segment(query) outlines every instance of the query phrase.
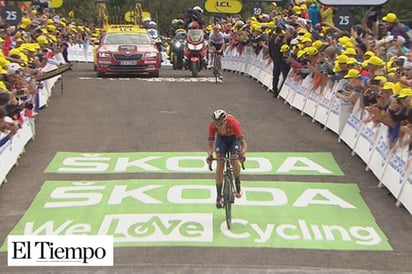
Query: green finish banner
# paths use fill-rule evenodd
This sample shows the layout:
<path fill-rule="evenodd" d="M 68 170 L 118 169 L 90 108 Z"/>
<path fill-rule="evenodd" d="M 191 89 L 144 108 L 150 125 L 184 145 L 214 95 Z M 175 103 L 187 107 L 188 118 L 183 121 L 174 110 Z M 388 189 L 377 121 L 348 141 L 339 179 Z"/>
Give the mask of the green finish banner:
<path fill-rule="evenodd" d="M 80 174 L 104 174 L 127 173 L 210 173 L 207 163 L 205 161 L 206 156 L 205 152 L 138 152 L 116 153 L 87 153 L 65 152 L 58 152 L 45 171 L 49 173 Z M 242 172 L 243 174 L 264 175 L 316 175 L 343 176 L 344 174 L 337 164 L 332 154 L 327 152 L 310 153 L 302 152 L 252 152 L 247 154 L 246 169 Z"/>
<path fill-rule="evenodd" d="M 325 183 L 250 181 L 242 181 L 243 197 L 235 201 L 232 212 L 232 227 L 229 231 L 226 226 L 224 210 L 214 208 L 216 191 L 213 180 L 133 180 L 84 181 L 46 181 L 28 210 L 9 235 L 113 235 L 116 247 L 149 246 L 187 246 L 288 248 L 338 250 L 392 250 L 386 237 L 379 227 L 361 196 L 357 185 L 348 183 L 343 184 Z M 7 251 L 7 239 L 0 250 Z"/>

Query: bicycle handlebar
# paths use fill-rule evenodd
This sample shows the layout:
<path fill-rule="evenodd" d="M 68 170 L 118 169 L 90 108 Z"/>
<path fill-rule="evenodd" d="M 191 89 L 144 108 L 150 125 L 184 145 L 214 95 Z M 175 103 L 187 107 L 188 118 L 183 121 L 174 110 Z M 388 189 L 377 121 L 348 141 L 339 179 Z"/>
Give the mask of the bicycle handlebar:
<path fill-rule="evenodd" d="M 240 160 L 239 158 L 235 159 L 227 158 L 229 157 L 213 158 L 212 156 L 212 162 L 211 161 L 209 165 L 209 170 L 212 171 L 213 171 L 212 167 L 212 163 L 214 161 L 221 161 L 236 160 L 240 161 L 240 162 L 241 164 L 242 169 L 245 170 L 244 162 L 241 161 Z"/>

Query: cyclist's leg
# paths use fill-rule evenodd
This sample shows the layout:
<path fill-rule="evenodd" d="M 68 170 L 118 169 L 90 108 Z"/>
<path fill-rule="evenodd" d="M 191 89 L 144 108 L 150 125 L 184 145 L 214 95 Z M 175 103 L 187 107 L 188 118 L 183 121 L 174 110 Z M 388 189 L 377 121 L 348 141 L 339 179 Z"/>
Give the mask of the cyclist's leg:
<path fill-rule="evenodd" d="M 231 151 L 232 159 L 235 159 L 230 162 L 232 162 L 233 172 L 235 178 L 236 196 L 238 198 L 242 197 L 241 196 L 241 190 L 240 171 L 241 173 L 240 163 L 238 159 L 238 155 L 240 154 L 240 144 L 238 140 L 234 140 L 232 143 L 231 147 Z"/>
<path fill-rule="evenodd" d="M 221 74 L 222 68 L 222 63 L 221 61 L 222 57 L 218 52 L 217 57 L 217 59 L 218 69 Z"/>
<path fill-rule="evenodd" d="M 214 52 L 213 56 L 214 60 L 213 65 L 213 73 L 215 77 L 218 76 L 218 60 L 216 52 Z"/>
<path fill-rule="evenodd" d="M 220 51 L 222 47 L 222 45 L 218 44 L 220 45 L 216 45 L 216 50 L 218 51 L 217 54 L 217 61 L 219 74 L 219 78 L 223 79 L 222 70 L 223 72 L 222 65 L 222 60 L 221 62 L 223 53 L 224 52 Z"/>
<path fill-rule="evenodd" d="M 214 54 L 212 48 L 209 48 L 208 53 L 208 68 L 212 68 L 214 63 Z"/>
<path fill-rule="evenodd" d="M 224 165 L 224 161 L 217 161 L 216 171 L 215 178 L 217 194 L 216 205 L 217 208 L 221 208 L 223 206 L 222 199 L 222 187 L 223 179 Z M 215 146 L 216 158 L 220 158 L 225 156 L 225 154 L 228 149 L 228 147 L 223 137 L 217 134 Z"/>

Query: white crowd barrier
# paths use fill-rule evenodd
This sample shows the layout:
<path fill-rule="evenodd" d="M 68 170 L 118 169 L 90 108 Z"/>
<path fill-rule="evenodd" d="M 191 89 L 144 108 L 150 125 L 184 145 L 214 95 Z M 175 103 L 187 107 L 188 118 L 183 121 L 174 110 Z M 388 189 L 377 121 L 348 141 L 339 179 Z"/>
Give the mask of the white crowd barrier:
<path fill-rule="evenodd" d="M 68 57 L 69 61 L 78 62 L 93 62 L 93 45 L 85 44 L 81 44 L 75 43 L 77 44 L 73 44 L 69 45 L 68 52 Z"/>
<path fill-rule="evenodd" d="M 7 180 L 7 176 L 13 167 L 18 164 L 18 159 L 25 150 L 25 147 L 28 142 L 34 138 L 35 134 L 35 118 L 29 118 L 24 116 L 24 110 L 22 113 L 23 118 L 23 122 L 21 127 L 14 136 L 10 137 L 4 134 L 0 133 L 0 185 Z M 34 103 L 34 109 L 37 111 L 47 105 L 48 101 L 56 82 L 62 76 L 60 75 L 41 82 L 42 88 L 39 89 Z M 61 54 L 56 54 L 53 59 L 59 63 L 64 63 L 64 60 Z M 45 71 L 49 71 L 58 67 L 54 65 L 48 64 L 41 70 Z"/>
<path fill-rule="evenodd" d="M 393 147 L 389 146 L 387 135 L 387 126 L 381 124 L 376 125 L 372 122 L 365 122 L 368 114 L 360 108 L 359 100 L 353 108 L 350 103 L 346 103 L 336 98 L 336 93 L 344 84 L 346 80 L 342 80 L 330 86 L 324 86 L 314 89 L 313 76 L 309 75 L 303 81 L 297 81 L 288 76 L 278 94 L 290 107 L 294 108 L 311 117 L 322 125 L 337 134 L 339 142 L 343 142 L 352 149 L 352 155 L 358 155 L 365 164 L 365 169 L 370 171 L 376 176 L 378 187 L 385 186 L 397 200 L 396 205 L 402 204 L 412 215 L 412 181 L 411 154 L 409 148 L 409 142 L 410 136 L 406 135 Z M 241 54 L 237 49 L 227 48 L 223 60 L 224 69 L 241 73 L 252 77 L 270 90 L 272 87 L 272 72 L 273 64 L 265 57 L 260 52 L 257 56 L 250 47 L 246 47 Z"/>

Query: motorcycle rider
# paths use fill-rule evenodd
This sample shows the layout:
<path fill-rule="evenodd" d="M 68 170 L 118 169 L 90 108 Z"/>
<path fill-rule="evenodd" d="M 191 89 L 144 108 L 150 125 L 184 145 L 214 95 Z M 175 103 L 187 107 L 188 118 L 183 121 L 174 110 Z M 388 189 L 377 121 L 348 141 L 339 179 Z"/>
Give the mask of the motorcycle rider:
<path fill-rule="evenodd" d="M 168 33 L 169 37 L 173 37 L 176 33 L 176 31 L 180 29 L 185 30 L 185 24 L 183 19 L 180 19 L 176 18 L 172 20 L 170 26 Z"/>
<path fill-rule="evenodd" d="M 187 10 L 185 14 L 186 16 L 186 22 L 185 24 L 186 28 L 190 28 L 189 26 L 192 22 L 196 22 L 199 24 L 199 28 L 202 29 L 204 28 L 205 24 L 203 16 L 203 9 L 198 6 L 196 6 L 191 9 Z"/>
<path fill-rule="evenodd" d="M 173 67 L 173 69 L 181 69 L 183 65 L 183 58 L 184 52 L 183 54 L 183 49 L 186 39 L 186 37 L 187 33 L 185 29 L 181 28 L 175 30 L 175 34 L 173 38 L 170 43 L 169 55 L 169 59 L 171 60 Z"/>
<path fill-rule="evenodd" d="M 164 48 L 164 45 L 159 33 L 157 26 L 157 24 L 155 21 L 151 21 L 147 23 L 146 28 L 149 35 L 152 39 L 156 46 L 159 52 L 162 52 Z"/>
<path fill-rule="evenodd" d="M 208 39 L 209 43 L 208 44 L 209 48 L 209 52 L 213 53 L 215 50 L 217 53 L 217 59 L 219 79 L 223 80 L 222 69 L 222 63 L 221 61 L 225 47 L 225 39 L 224 35 L 221 30 L 222 28 L 220 24 L 216 24 L 213 28 L 213 32 L 210 34 Z M 213 64 L 213 59 L 212 62 Z"/>
<path fill-rule="evenodd" d="M 185 69 L 191 69 L 194 76 L 196 73 L 196 71 L 200 71 L 203 67 L 206 68 L 207 62 L 207 51 L 208 43 L 203 30 L 197 21 L 194 21 L 187 25 L 188 27 L 185 46 L 184 51 L 184 65 Z M 196 70 L 192 70 L 191 63 L 192 65 L 191 55 L 194 54 L 194 59 L 199 58 L 196 68 Z"/>

